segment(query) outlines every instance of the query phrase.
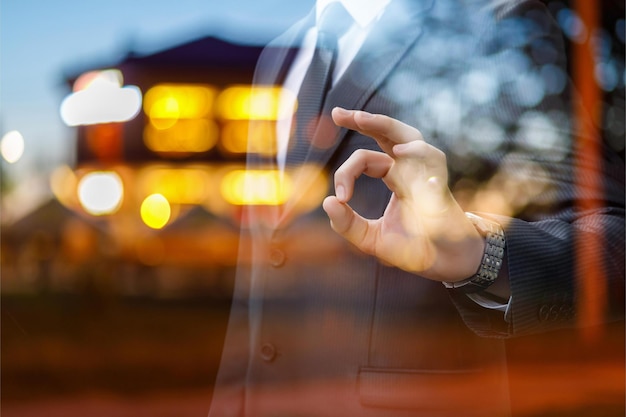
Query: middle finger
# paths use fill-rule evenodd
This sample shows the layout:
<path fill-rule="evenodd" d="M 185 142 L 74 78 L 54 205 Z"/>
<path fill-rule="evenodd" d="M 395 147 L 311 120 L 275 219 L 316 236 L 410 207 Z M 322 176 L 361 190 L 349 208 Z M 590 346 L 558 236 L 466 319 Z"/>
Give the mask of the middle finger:
<path fill-rule="evenodd" d="M 336 171 L 334 175 L 335 188 L 337 197 L 340 201 L 345 203 L 351 199 L 353 193 L 355 180 L 362 174 L 375 178 L 381 178 L 385 177 L 394 163 L 393 158 L 384 153 L 375 151 L 359 149 L 352 154 Z"/>

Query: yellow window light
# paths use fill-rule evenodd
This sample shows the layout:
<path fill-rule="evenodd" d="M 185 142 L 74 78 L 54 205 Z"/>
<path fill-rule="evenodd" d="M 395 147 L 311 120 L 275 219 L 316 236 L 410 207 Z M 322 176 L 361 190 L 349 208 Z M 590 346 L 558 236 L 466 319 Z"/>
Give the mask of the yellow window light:
<path fill-rule="evenodd" d="M 178 84 L 159 84 L 149 89 L 144 96 L 143 106 L 145 114 L 151 119 L 163 119 L 163 123 L 167 125 L 169 120 L 189 119 L 210 117 L 213 112 L 213 106 L 216 94 L 216 89 L 208 85 Z"/>
<path fill-rule="evenodd" d="M 189 120 L 179 120 L 174 122 L 171 126 L 166 129 L 157 128 L 153 123 L 148 124 L 144 130 L 144 144 L 152 151 L 158 153 L 199 153 L 208 151 L 216 145 L 218 139 L 219 129 L 214 121 L 207 119 L 193 119 Z"/>
<path fill-rule="evenodd" d="M 249 85 L 236 85 L 224 89 L 217 98 L 217 113 L 222 119 L 237 120 L 277 120 L 286 117 L 290 117 L 290 114 L 286 114 L 280 106 L 281 100 L 286 100 L 290 98 L 295 101 L 295 96 L 287 90 L 273 86 L 263 86 L 253 87 Z"/>
<path fill-rule="evenodd" d="M 141 193 L 146 194 L 162 194 L 169 202 L 177 204 L 201 204 L 207 197 L 211 179 L 208 171 L 197 168 L 150 168 L 141 172 L 138 178 L 138 185 Z"/>
<path fill-rule="evenodd" d="M 276 125 L 274 121 L 256 121 L 250 122 L 246 120 L 233 120 L 227 122 L 223 125 L 220 144 L 226 152 L 234 154 L 242 154 L 248 152 L 271 156 L 277 154 Z"/>
<path fill-rule="evenodd" d="M 222 180 L 220 188 L 222 197 L 229 203 L 233 205 L 280 205 L 285 203 L 289 198 L 291 194 L 291 182 L 288 177 L 282 178 L 279 170 L 233 170 L 225 175 Z"/>
<path fill-rule="evenodd" d="M 168 222 L 171 215 L 171 209 L 170 204 L 164 196 L 160 194 L 152 194 L 145 198 L 141 205 L 140 212 L 143 222 L 149 227 L 155 229 L 162 229 Z"/>
<path fill-rule="evenodd" d="M 51 174 L 49 180 L 50 188 L 54 195 L 60 203 L 67 207 L 73 207 L 76 201 L 77 179 L 75 172 L 67 165 L 60 165 Z"/>

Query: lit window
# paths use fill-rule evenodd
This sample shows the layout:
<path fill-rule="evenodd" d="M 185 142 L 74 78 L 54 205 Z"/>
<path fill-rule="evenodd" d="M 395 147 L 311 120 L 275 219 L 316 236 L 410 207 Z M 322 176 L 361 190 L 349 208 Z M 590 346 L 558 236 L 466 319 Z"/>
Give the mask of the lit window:
<path fill-rule="evenodd" d="M 144 112 L 149 117 L 144 132 L 144 141 L 147 147 L 154 152 L 174 156 L 185 156 L 191 153 L 198 153 L 205 152 L 214 147 L 217 142 L 219 133 L 216 122 L 212 119 L 215 97 L 217 93 L 215 88 L 207 85 L 179 84 L 160 84 L 149 89 L 144 98 Z"/>
<path fill-rule="evenodd" d="M 184 155 L 191 153 L 205 152 L 214 147 L 217 142 L 218 136 L 218 127 L 214 121 L 205 119 L 193 119 L 189 120 L 179 120 L 166 129 L 162 129 L 156 128 L 152 122 L 145 127 L 144 134 L 144 141 L 147 147 L 154 152 L 161 153 L 178 153 Z"/>
<path fill-rule="evenodd" d="M 274 121 L 259 121 L 233 120 L 225 123 L 222 130 L 221 143 L 222 148 L 229 153 L 238 154 L 242 154 L 248 152 L 271 156 L 276 154 L 277 150 L 276 125 Z"/>
<path fill-rule="evenodd" d="M 207 198 L 208 190 L 210 186 L 211 178 L 206 170 L 195 168 L 177 168 L 153 167 L 142 170 L 138 177 L 138 186 L 141 193 L 145 195 L 152 194 L 162 194 L 169 202 L 177 204 L 199 204 Z"/>
<path fill-rule="evenodd" d="M 227 88 L 220 93 L 217 102 L 218 115 L 223 119 L 236 120 L 277 120 L 291 116 L 283 111 L 279 105 L 282 100 L 287 100 L 286 95 L 294 96 L 290 92 L 279 87 L 268 86 L 266 87 L 254 87 L 247 85 L 240 85 Z M 295 96 L 292 98 L 295 103 Z"/>
<path fill-rule="evenodd" d="M 144 100 L 144 112 L 152 121 L 157 120 L 154 126 L 158 128 L 158 119 L 163 119 L 162 122 L 167 127 L 168 121 L 175 121 L 181 119 L 193 119 L 210 117 L 212 113 L 214 99 L 217 91 L 212 87 L 205 85 L 162 84 L 150 88 L 145 95 Z"/>
<path fill-rule="evenodd" d="M 233 170 L 225 175 L 222 181 L 220 189 L 223 198 L 229 203 L 235 205 L 280 205 L 285 203 L 289 198 L 291 194 L 291 182 L 286 176 L 281 182 L 281 175 L 280 171 L 274 170 Z"/>

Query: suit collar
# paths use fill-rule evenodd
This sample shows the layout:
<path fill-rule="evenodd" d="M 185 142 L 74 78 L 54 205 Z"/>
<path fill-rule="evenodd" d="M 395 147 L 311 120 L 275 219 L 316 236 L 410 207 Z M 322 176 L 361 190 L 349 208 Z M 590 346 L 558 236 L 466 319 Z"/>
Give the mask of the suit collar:
<path fill-rule="evenodd" d="M 362 108 L 393 70 L 406 52 L 415 43 L 421 32 L 419 22 L 420 14 L 431 7 L 433 0 L 392 0 L 368 36 L 359 52 L 336 85 L 330 90 L 322 111 L 322 120 L 314 136 L 313 142 L 320 145 L 319 149 L 307 156 L 306 162 L 313 162 L 323 169 L 347 133 L 347 129 L 339 129 L 331 122 L 330 113 L 333 107 L 340 106 L 346 108 Z M 255 85 L 281 85 L 306 33 L 315 23 L 315 10 L 312 10 L 306 17 L 295 24 L 285 33 L 270 43 L 264 50 L 259 60 L 254 78 Z M 305 190 L 318 178 L 309 171 L 293 178 L 293 189 L 298 190 Z M 302 195 L 293 198 L 287 203 L 278 222 L 286 220 Z M 258 158 L 253 155 L 248 155 L 248 162 L 259 162 Z"/>
<path fill-rule="evenodd" d="M 336 1 L 342 4 L 354 20 L 360 27 L 365 28 L 371 24 L 377 17 L 381 15 L 391 0 L 317 0 L 316 5 L 316 19 L 319 20 L 322 12 L 328 5 Z"/>
<path fill-rule="evenodd" d="M 347 133 L 347 129 L 339 129 L 332 122 L 330 116 L 331 110 L 337 106 L 352 109 L 362 108 L 368 100 L 386 79 L 407 51 L 420 35 L 419 15 L 428 9 L 432 4 L 432 0 L 417 2 L 413 0 L 394 0 L 389 5 L 365 41 L 361 49 L 336 85 L 329 92 L 323 108 L 320 122 L 313 138 L 313 143 L 319 146 L 310 151 L 305 161 L 317 164 L 322 171 Z M 317 177 L 308 172 L 294 178 L 294 189 L 306 190 Z M 297 196 L 286 205 L 283 217 L 288 216 L 291 209 L 297 202 Z"/>
<path fill-rule="evenodd" d="M 322 111 L 322 118 L 329 119 L 332 109 L 337 106 L 352 109 L 362 108 L 366 102 L 393 70 L 409 48 L 413 45 L 421 33 L 421 28 L 417 21 L 417 14 L 423 12 L 425 8 L 407 8 L 404 1 L 397 0 L 392 2 L 367 38 L 361 49 L 336 85 L 329 92 Z M 345 129 L 329 129 L 328 123 L 321 122 L 313 138 L 313 144 L 319 144 L 323 152 L 315 152 L 306 159 L 317 162 L 326 163 L 347 132 Z"/>

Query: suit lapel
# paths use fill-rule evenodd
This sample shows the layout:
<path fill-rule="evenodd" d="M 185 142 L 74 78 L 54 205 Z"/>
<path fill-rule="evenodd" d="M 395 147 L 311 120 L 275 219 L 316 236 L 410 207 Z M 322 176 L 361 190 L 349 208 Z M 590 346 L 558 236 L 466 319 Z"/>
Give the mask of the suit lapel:
<path fill-rule="evenodd" d="M 294 60 L 307 30 L 315 24 L 315 9 L 308 16 L 296 23 L 287 31 L 267 45 L 263 50 L 257 62 L 253 79 L 253 87 L 275 86 L 282 85 L 290 67 Z M 268 226 L 261 229 L 271 230 L 277 226 L 280 215 L 280 208 L 276 206 L 256 206 L 245 211 L 251 225 Z M 276 157 L 264 156 L 250 150 L 246 155 L 247 169 L 262 169 L 277 170 L 277 164 Z M 249 127 L 251 133 L 258 129 L 263 129 L 267 121 L 250 121 Z"/>
<path fill-rule="evenodd" d="M 431 1 L 421 1 L 411 0 L 405 1 L 397 0 L 391 2 L 384 14 L 368 36 L 361 49 L 336 85 L 330 90 L 323 108 L 322 114 L 329 117 L 332 109 L 337 106 L 349 109 L 360 109 L 387 78 L 400 61 L 407 51 L 415 42 L 421 33 L 421 28 L 417 21 L 417 16 L 429 7 Z M 319 163 L 325 164 L 348 131 L 336 129 L 335 133 L 336 139 L 332 141 L 332 146 L 321 147 L 326 150 L 320 155 L 315 153 L 309 155 L 310 160 Z M 313 138 L 313 143 L 324 143 L 323 135 L 331 133 L 321 122 Z"/>
<path fill-rule="evenodd" d="M 315 25 L 315 11 L 313 10 L 307 16 L 296 23 L 284 33 L 269 43 L 264 49 L 257 63 L 253 80 L 253 85 L 280 85 L 283 83 L 287 73 L 296 55 L 304 37 L 308 29 Z"/>

